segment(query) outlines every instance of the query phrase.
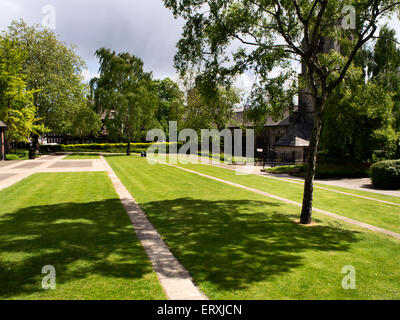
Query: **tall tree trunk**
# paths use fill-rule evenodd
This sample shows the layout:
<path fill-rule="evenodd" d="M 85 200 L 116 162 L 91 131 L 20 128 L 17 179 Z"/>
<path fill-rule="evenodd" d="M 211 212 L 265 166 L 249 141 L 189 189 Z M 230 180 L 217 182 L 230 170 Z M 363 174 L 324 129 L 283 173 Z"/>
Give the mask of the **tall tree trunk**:
<path fill-rule="evenodd" d="M 312 221 L 313 197 L 314 185 L 313 185 L 315 176 L 317 160 L 317 154 L 320 137 L 322 121 L 322 111 L 323 103 L 316 106 L 315 110 L 314 123 L 313 130 L 309 148 L 307 167 L 304 190 L 302 211 L 300 221 L 301 224 L 310 224 Z"/>
<path fill-rule="evenodd" d="M 131 143 L 129 139 L 127 146 L 127 156 L 130 156 L 131 154 Z"/>

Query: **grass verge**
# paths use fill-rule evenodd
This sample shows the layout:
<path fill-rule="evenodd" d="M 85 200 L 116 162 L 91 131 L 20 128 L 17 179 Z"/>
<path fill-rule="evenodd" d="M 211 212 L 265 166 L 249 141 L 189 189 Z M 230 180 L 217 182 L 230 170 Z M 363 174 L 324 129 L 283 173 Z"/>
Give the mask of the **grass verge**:
<path fill-rule="evenodd" d="M 106 173 L 47 173 L 34 175 L 0 192 L 0 270 L 0 299 L 55 299 L 59 300 L 72 299 L 166 299 L 163 291 L 143 249 L 135 234 L 129 219 L 118 198 Z M 56 290 L 42 290 L 41 283 L 45 274 L 41 274 L 42 266 L 51 265 L 56 268 Z"/>
<path fill-rule="evenodd" d="M 328 211 L 350 218 L 392 231 L 400 233 L 400 207 L 398 206 L 381 203 L 371 200 L 336 193 L 326 190 L 316 188 L 314 192 L 314 205 L 316 208 Z M 186 165 L 178 164 L 178 165 L 192 170 L 246 186 L 301 203 L 304 189 L 303 184 L 296 184 L 277 179 L 255 175 L 237 175 L 235 171 L 209 165 L 201 164 L 190 164 Z"/>
<path fill-rule="evenodd" d="M 186 267 L 202 290 L 212 299 L 400 299 L 400 241 L 316 214 L 317 225 L 305 228 L 297 223 L 299 208 L 174 168 L 159 164 L 150 165 L 146 160 L 133 157 L 106 157 L 108 161 L 122 181 L 139 203 L 180 262 Z M 357 274 L 357 290 L 344 290 L 342 286 L 342 268 L 348 265 L 355 266 Z"/>

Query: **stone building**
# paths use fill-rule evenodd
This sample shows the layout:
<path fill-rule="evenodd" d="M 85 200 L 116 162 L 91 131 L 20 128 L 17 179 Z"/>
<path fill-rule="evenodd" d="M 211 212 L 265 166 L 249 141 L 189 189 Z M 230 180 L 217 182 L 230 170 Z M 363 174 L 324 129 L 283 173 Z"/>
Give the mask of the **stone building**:
<path fill-rule="evenodd" d="M 306 126 L 299 123 L 299 118 L 298 111 L 296 111 L 291 114 L 287 113 L 281 120 L 275 121 L 271 118 L 268 119 L 262 129 L 257 129 L 255 132 L 255 139 L 254 143 L 255 149 L 255 153 L 257 157 L 265 157 L 268 161 L 285 163 L 304 162 L 309 144 L 309 126 Z M 231 130 L 242 128 L 251 129 L 256 129 L 253 123 L 243 121 L 243 111 L 236 113 L 236 125 L 229 126 Z M 262 149 L 262 153 L 258 151 Z"/>
<path fill-rule="evenodd" d="M 279 121 L 275 121 L 268 119 L 264 126 L 263 130 L 256 135 L 255 140 L 255 149 L 263 149 L 264 156 L 267 160 L 285 163 L 300 163 L 306 161 L 314 122 L 314 114 L 315 108 L 312 96 L 309 89 L 303 89 L 298 96 L 298 105 L 293 112 L 287 114 Z M 328 38 L 321 38 L 319 44 L 321 52 L 329 52 L 332 50 L 340 51 L 340 46 L 338 42 Z M 243 127 L 250 128 L 254 128 L 253 124 L 248 122 L 246 123 L 244 119 L 243 112 L 236 113 L 236 122 Z M 303 62 L 301 73 L 298 78 L 305 77 L 307 69 Z M 239 127 L 237 125 L 229 127 L 232 129 Z"/>

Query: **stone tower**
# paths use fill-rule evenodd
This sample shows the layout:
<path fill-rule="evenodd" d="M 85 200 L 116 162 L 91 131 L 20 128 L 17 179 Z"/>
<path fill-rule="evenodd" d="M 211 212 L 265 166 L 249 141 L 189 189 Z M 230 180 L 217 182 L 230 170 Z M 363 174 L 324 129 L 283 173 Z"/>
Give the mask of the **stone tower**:
<path fill-rule="evenodd" d="M 304 162 L 306 158 L 314 122 L 314 115 L 315 107 L 312 95 L 311 94 L 311 90 L 306 88 L 299 93 L 298 100 L 298 107 L 293 112 L 290 117 L 290 122 L 287 134 L 280 139 L 276 144 L 275 148 L 279 158 L 285 160 L 282 162 Z M 329 52 L 333 49 L 338 51 L 340 50 L 340 46 L 338 42 L 329 38 L 321 38 L 319 44 L 320 52 Z M 305 63 L 302 63 L 302 67 L 299 77 L 305 78 L 307 71 Z"/>

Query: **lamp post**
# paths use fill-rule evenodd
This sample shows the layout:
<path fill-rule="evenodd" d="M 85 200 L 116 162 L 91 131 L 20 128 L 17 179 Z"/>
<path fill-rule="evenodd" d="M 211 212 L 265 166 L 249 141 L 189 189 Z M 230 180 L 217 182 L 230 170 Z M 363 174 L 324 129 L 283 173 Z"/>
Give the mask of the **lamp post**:
<path fill-rule="evenodd" d="M 6 126 L 1 120 L 0 122 L 0 161 L 5 161 L 5 132 L 7 128 L 7 124 Z"/>

